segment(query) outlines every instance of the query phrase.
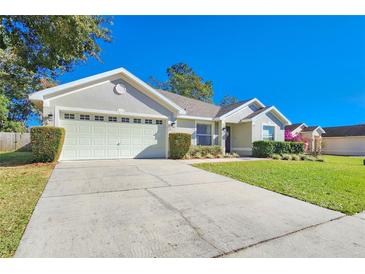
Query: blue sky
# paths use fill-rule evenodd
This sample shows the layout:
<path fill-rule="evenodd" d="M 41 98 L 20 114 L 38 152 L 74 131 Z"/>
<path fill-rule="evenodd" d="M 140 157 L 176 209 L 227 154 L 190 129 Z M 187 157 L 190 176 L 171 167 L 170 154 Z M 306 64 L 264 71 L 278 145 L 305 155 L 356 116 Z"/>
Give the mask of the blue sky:
<path fill-rule="evenodd" d="M 247 98 L 258 97 L 265 105 L 274 105 L 293 122 L 304 122 L 310 125 L 330 126 L 365 123 L 365 17 L 346 16 L 127 16 L 114 16 L 112 29 L 113 41 L 109 43 L 101 43 L 103 64 L 91 59 L 85 64 L 79 65 L 71 72 L 60 77 L 60 84 L 123 66 L 142 79 L 148 81 L 150 75 L 162 80 L 166 79 L 166 68 L 177 62 L 185 62 L 206 80 L 212 80 L 214 89 L 214 101 L 219 102 L 224 95 L 233 95 L 243 100 Z"/>

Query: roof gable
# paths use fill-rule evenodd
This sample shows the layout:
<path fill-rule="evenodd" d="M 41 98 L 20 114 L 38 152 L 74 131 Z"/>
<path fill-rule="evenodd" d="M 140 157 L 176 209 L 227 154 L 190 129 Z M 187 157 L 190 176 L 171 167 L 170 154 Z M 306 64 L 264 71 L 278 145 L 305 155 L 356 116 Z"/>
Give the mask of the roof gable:
<path fill-rule="evenodd" d="M 149 95 L 153 99 L 166 106 L 175 110 L 181 114 L 186 114 L 185 110 L 183 109 L 172 101 L 159 93 L 157 91 L 141 80 L 123 68 L 119 68 L 114 70 L 113 70 L 88 77 L 68 83 L 60 85 L 47 89 L 43 90 L 30 94 L 29 99 L 34 102 L 39 101 L 44 101 L 49 100 L 58 96 L 68 94 L 72 92 L 80 91 L 84 88 L 105 81 L 112 79 L 116 79 L 116 77 L 120 77 L 128 83 L 137 87 L 143 92 Z"/>
<path fill-rule="evenodd" d="M 243 121 L 241 122 L 253 121 L 257 119 L 261 116 L 265 114 L 270 112 L 271 113 L 277 118 L 285 124 L 290 124 L 290 121 L 274 106 L 266 106 L 252 113 L 240 121 Z"/>

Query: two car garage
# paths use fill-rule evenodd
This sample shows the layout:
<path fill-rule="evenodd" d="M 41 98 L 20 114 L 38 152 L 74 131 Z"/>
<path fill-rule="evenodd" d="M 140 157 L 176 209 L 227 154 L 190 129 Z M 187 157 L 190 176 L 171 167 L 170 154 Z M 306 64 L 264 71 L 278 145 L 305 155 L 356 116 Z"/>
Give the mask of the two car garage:
<path fill-rule="evenodd" d="M 61 155 L 61 160 L 78 160 L 101 159 L 143 158 L 165 158 L 167 151 L 167 137 L 166 120 L 158 118 L 126 117 L 115 115 L 94 114 L 90 113 L 60 112 L 59 126 L 65 128 L 66 134 L 63 149 Z"/>

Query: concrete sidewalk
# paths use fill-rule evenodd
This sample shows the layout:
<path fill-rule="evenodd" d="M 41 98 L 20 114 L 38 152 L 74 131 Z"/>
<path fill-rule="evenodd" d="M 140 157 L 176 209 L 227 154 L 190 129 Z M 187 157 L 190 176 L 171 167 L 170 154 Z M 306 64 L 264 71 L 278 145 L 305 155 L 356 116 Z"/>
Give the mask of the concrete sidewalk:
<path fill-rule="evenodd" d="M 365 240 L 360 231 L 365 231 L 365 220 L 354 217 L 346 217 L 342 214 L 218 175 L 207 172 L 178 161 L 164 160 L 117 160 L 105 161 L 63 162 L 57 165 L 35 210 L 16 253 L 16 257 L 201 257 L 252 256 L 325 257 L 329 255 L 339 256 L 360 257 L 365 256 Z M 322 246 L 312 251 L 318 240 Z"/>

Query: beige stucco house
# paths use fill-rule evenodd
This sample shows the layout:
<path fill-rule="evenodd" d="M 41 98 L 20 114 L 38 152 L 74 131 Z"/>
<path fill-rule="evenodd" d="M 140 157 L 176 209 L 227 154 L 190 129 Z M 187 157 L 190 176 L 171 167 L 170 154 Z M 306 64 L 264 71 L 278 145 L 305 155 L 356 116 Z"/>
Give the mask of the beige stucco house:
<path fill-rule="evenodd" d="M 65 141 L 60 160 L 99 159 L 138 158 L 160 158 L 168 157 L 168 133 L 173 132 L 187 132 L 192 134 L 192 145 L 220 145 L 225 152 L 236 152 L 241 155 L 251 155 L 253 142 L 257 140 L 271 140 L 284 141 L 284 128 L 291 123 L 275 106 L 266 106 L 256 98 L 251 99 L 223 107 L 185 97 L 164 90 L 156 90 L 123 68 L 117 69 L 51 88 L 36 92 L 30 95 L 30 100 L 42 111 L 44 124 L 57 126 L 65 128 L 66 132 Z"/>
<path fill-rule="evenodd" d="M 365 124 L 360 124 L 358 125 L 341 126 L 331 127 L 327 127 L 323 129 L 327 132 L 322 136 L 324 145 L 323 148 L 323 153 L 330 154 L 338 155 L 361 156 L 365 156 Z"/>

